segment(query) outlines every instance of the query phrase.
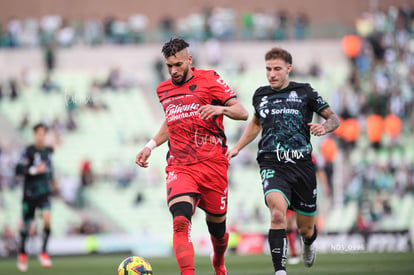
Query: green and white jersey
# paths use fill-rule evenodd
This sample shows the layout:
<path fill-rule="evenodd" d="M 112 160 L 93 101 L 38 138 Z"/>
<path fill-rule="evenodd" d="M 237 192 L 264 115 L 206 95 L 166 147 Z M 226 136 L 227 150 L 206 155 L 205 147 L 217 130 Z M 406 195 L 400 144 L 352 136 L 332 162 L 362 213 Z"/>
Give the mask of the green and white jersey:
<path fill-rule="evenodd" d="M 329 106 L 316 90 L 306 83 L 290 82 L 287 87 L 280 90 L 275 90 L 268 86 L 259 87 L 254 94 L 253 99 L 253 105 L 255 110 L 255 114 L 260 120 L 262 127 L 262 136 L 259 144 L 258 157 L 263 154 L 269 153 L 275 156 L 277 160 L 285 162 L 294 160 L 305 159 L 311 159 L 312 146 L 310 142 L 310 127 L 308 123 L 312 122 L 313 112 L 319 113 Z"/>
<path fill-rule="evenodd" d="M 53 178 L 52 156 L 53 152 L 53 148 L 49 147 L 40 148 L 30 145 L 24 151 L 21 156 L 16 168 L 16 174 L 24 176 L 23 195 L 24 199 L 37 199 L 49 195 L 51 192 L 51 182 Z M 46 173 L 36 174 L 30 174 L 30 167 L 34 167 L 40 164 L 42 162 L 46 163 L 47 169 Z"/>

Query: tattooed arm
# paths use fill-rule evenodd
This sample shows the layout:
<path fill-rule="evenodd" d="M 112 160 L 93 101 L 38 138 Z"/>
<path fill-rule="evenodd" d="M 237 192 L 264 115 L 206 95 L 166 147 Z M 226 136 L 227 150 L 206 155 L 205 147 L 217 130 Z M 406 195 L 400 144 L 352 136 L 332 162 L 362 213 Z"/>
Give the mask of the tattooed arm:
<path fill-rule="evenodd" d="M 309 123 L 310 129 L 311 134 L 317 136 L 321 136 L 333 131 L 339 126 L 340 122 L 339 117 L 333 112 L 331 108 L 328 107 L 323 110 L 322 109 L 321 115 L 325 120 L 326 121 L 322 124 L 314 123 Z"/>

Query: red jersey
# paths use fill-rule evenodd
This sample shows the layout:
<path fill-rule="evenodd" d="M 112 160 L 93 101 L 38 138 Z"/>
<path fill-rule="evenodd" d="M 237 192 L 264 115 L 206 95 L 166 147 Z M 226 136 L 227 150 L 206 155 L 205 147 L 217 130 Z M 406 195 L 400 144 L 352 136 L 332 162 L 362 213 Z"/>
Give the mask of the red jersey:
<path fill-rule="evenodd" d="M 157 93 L 160 101 L 164 109 L 168 126 L 169 140 L 169 150 L 168 165 L 187 165 L 197 163 L 215 157 L 219 154 L 224 154 L 227 149 L 223 123 L 223 115 L 213 117 L 207 120 L 199 118 L 197 111 L 201 106 L 210 104 L 223 106 L 231 99 L 236 97 L 236 95 L 216 72 L 211 70 L 198 70 L 191 68 L 193 75 L 190 79 L 181 85 L 174 85 L 171 78 L 166 81 L 160 83 L 157 88 Z"/>

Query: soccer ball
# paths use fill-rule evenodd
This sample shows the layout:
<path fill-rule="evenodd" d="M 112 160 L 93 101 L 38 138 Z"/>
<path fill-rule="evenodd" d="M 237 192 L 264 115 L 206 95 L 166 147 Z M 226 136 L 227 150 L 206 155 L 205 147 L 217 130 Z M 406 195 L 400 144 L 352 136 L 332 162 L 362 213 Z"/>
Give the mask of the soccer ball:
<path fill-rule="evenodd" d="M 137 256 L 132 256 L 123 260 L 120 264 L 118 268 L 118 275 L 148 275 L 153 274 L 151 266 L 144 258 Z"/>

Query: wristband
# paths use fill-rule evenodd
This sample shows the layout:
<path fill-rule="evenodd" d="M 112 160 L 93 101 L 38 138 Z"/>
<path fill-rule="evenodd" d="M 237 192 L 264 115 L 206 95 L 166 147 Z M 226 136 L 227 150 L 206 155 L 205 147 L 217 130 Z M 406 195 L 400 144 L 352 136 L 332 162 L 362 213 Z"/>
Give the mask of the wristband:
<path fill-rule="evenodd" d="M 156 149 L 157 145 L 156 142 L 152 139 L 144 146 L 150 149 L 152 151 L 155 147 Z"/>

